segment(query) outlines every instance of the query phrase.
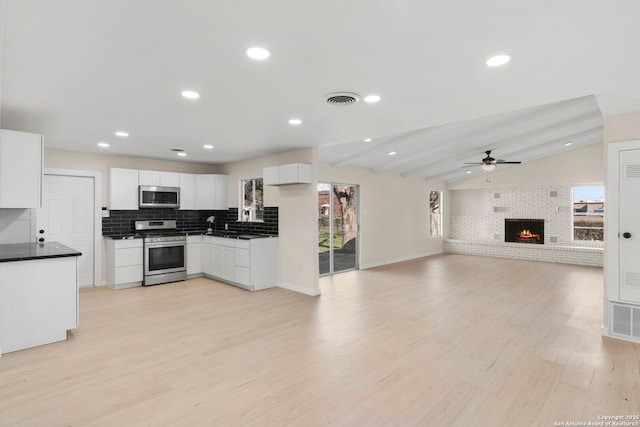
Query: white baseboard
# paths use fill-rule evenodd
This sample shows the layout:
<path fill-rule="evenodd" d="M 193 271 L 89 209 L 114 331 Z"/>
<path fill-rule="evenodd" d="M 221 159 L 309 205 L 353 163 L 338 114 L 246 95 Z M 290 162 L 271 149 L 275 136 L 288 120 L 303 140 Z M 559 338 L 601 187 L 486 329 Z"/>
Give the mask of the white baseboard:
<path fill-rule="evenodd" d="M 373 263 L 360 265 L 360 269 L 366 269 L 378 267 L 396 263 L 417 259 L 421 258 L 441 254 L 445 252 L 442 249 L 437 251 L 432 251 L 420 254 L 388 260 L 380 262 Z"/>
<path fill-rule="evenodd" d="M 277 286 L 281 288 L 289 290 L 307 295 L 312 296 L 318 296 L 321 294 L 320 289 L 311 289 L 297 285 L 292 284 L 288 283 L 279 283 Z"/>

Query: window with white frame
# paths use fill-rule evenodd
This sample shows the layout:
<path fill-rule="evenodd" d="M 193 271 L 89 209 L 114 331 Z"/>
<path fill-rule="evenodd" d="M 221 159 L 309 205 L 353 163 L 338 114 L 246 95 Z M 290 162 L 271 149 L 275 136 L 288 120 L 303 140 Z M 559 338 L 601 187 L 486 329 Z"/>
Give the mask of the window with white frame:
<path fill-rule="evenodd" d="M 593 185 L 591 186 L 576 186 L 572 187 L 573 215 L 573 241 L 603 241 L 604 237 L 604 209 L 605 204 L 604 197 L 604 185 Z"/>
<path fill-rule="evenodd" d="M 431 190 L 429 198 L 430 224 L 430 237 L 442 237 L 442 210 L 441 206 L 442 196 L 442 191 Z"/>
<path fill-rule="evenodd" d="M 239 221 L 247 222 L 248 221 L 263 221 L 264 210 L 263 199 L 263 178 L 242 179 L 240 185 L 241 186 L 240 197 Z"/>

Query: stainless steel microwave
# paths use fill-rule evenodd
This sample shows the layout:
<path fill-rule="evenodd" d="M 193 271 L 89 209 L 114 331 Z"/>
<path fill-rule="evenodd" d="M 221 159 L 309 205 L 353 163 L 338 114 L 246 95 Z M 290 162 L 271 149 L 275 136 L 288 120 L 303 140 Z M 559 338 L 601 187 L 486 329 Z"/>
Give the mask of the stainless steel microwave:
<path fill-rule="evenodd" d="M 139 208 L 180 208 L 180 187 L 146 186 L 139 186 Z"/>

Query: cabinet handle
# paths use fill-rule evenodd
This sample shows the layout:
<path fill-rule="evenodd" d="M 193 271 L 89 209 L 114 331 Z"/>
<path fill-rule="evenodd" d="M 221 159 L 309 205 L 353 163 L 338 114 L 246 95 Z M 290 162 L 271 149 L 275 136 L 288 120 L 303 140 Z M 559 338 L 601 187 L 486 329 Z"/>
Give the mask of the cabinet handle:
<path fill-rule="evenodd" d="M 624 234 L 623 232 L 623 237 L 626 239 L 630 238 L 632 236 L 631 233 L 627 232 L 625 232 Z"/>
<path fill-rule="evenodd" d="M 39 242 L 44 242 L 45 240 L 45 239 L 41 237 L 41 238 L 38 239 Z"/>
<path fill-rule="evenodd" d="M 39 231 L 40 234 L 44 234 L 45 231 L 42 229 L 40 230 Z"/>

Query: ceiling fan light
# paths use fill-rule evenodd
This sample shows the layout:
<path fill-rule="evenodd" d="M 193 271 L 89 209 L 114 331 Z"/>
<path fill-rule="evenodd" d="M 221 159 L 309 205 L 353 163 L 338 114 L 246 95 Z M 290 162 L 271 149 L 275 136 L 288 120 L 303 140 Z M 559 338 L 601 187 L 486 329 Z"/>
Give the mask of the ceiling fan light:
<path fill-rule="evenodd" d="M 483 164 L 482 167 L 483 170 L 488 172 L 494 170 L 496 166 L 493 164 Z"/>

